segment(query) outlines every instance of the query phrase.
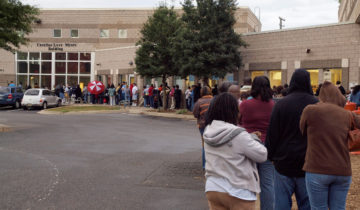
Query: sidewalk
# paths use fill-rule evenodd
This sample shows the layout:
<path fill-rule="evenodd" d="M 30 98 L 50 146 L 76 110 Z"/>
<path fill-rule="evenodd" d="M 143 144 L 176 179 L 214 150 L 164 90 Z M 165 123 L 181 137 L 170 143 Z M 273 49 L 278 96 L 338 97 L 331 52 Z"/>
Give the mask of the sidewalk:
<path fill-rule="evenodd" d="M 177 114 L 176 111 L 172 111 L 164 112 L 160 111 L 157 109 L 153 109 L 141 107 L 125 107 L 127 108 L 116 106 L 120 108 L 118 109 L 120 110 L 108 110 L 86 111 L 82 111 L 68 112 L 66 113 L 48 110 L 43 110 L 37 113 L 40 113 L 38 114 L 53 115 L 77 115 L 88 114 L 109 113 L 120 113 L 137 114 L 150 116 L 159 117 L 188 120 L 197 120 L 190 114 Z M 107 105 L 70 105 L 79 107 L 84 106 L 84 107 L 89 106 L 109 106 Z"/>

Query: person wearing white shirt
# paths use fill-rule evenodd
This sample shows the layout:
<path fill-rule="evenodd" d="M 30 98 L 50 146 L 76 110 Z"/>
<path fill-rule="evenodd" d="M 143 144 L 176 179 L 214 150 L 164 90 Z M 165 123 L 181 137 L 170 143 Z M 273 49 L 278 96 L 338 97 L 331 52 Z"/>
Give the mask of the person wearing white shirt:
<path fill-rule="evenodd" d="M 132 93 L 132 99 L 133 103 L 132 104 L 133 106 L 137 106 L 138 100 L 138 86 L 137 88 L 136 83 L 133 84 Z"/>

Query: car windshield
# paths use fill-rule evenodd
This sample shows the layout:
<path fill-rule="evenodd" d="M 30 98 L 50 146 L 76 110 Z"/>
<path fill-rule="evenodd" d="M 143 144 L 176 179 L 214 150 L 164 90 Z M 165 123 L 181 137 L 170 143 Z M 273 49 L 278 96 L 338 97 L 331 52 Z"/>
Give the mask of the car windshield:
<path fill-rule="evenodd" d="M 0 94 L 9 93 L 9 88 L 7 87 L 0 87 Z"/>
<path fill-rule="evenodd" d="M 37 90 L 30 90 L 26 91 L 25 95 L 35 96 L 39 95 L 39 92 L 41 91 Z"/>

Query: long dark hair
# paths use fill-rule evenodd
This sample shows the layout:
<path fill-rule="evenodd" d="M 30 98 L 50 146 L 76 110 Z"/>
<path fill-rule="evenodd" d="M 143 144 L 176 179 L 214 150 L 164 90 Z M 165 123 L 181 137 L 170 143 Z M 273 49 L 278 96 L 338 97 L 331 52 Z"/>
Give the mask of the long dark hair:
<path fill-rule="evenodd" d="M 357 85 L 353 88 L 352 95 L 356 95 L 360 90 L 360 85 Z"/>
<path fill-rule="evenodd" d="M 251 94 L 251 95 L 253 98 L 257 98 L 259 95 L 261 98 L 261 100 L 267 102 L 271 100 L 269 99 L 272 99 L 273 92 L 270 86 L 270 82 L 268 78 L 265 76 L 256 76 L 252 83 Z"/>
<path fill-rule="evenodd" d="M 211 124 L 213 120 L 217 120 L 222 121 L 236 125 L 237 125 L 238 121 L 238 115 L 239 111 L 238 104 L 237 100 L 229 93 L 224 92 L 226 93 L 222 93 L 213 99 L 210 104 L 209 108 L 206 114 L 205 125 L 206 126 Z"/>

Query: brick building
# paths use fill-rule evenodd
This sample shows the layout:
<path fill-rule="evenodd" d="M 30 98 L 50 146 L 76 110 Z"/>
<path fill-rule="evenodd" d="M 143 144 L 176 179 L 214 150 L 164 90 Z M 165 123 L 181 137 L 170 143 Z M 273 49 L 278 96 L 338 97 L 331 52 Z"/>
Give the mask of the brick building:
<path fill-rule="evenodd" d="M 310 72 L 312 85 L 314 89 L 321 83 L 326 80 L 334 82 L 341 81 L 346 89 L 360 83 L 360 76 L 359 70 L 360 64 L 360 2 L 352 0 L 342 0 L 339 9 L 339 23 L 299 28 L 252 33 L 244 34 L 243 38 L 250 46 L 242 51 L 244 65 L 239 72 L 239 82 L 246 76 L 251 76 L 252 78 L 259 75 L 266 75 L 270 78 L 272 85 L 279 85 L 289 83 L 293 72 L 298 68 L 305 68 Z"/>
<path fill-rule="evenodd" d="M 134 60 L 136 48 L 135 44 L 140 36 L 140 29 L 154 10 L 146 9 L 68 9 L 64 10 L 54 9 L 40 10 L 39 20 L 34 26 L 34 32 L 29 35 L 30 42 L 27 46 L 23 46 L 15 55 L 0 49 L 0 85 L 6 85 L 12 81 L 33 87 L 36 85 L 52 88 L 59 84 L 73 85 L 78 84 L 85 85 L 91 80 L 98 79 L 106 84 L 117 83 L 122 81 L 144 83 L 144 79 L 136 75 Z M 261 30 L 261 23 L 248 7 L 240 7 L 236 12 L 237 22 L 234 29 L 239 33 L 257 32 Z M 183 84 L 181 79 L 176 78 L 172 81 Z"/>

